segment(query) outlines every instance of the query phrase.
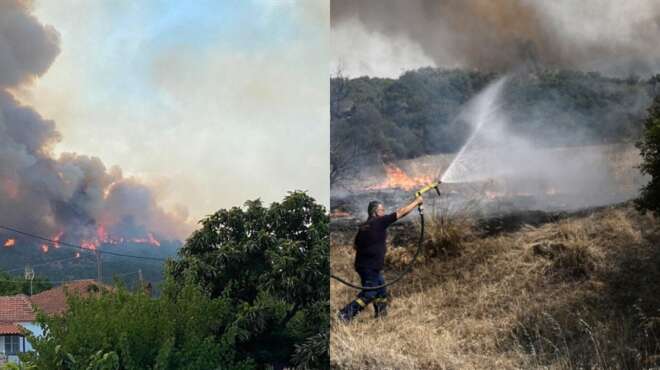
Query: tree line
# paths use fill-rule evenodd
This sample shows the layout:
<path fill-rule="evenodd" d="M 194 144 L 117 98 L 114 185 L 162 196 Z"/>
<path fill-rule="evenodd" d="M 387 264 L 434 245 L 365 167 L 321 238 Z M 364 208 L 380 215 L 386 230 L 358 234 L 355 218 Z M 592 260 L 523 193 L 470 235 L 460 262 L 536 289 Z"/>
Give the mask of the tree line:
<path fill-rule="evenodd" d="M 417 157 L 421 155 L 457 152 L 470 135 L 470 127 L 456 118 L 464 105 L 474 96 L 501 75 L 497 73 L 455 69 L 422 68 L 404 73 L 398 79 L 361 77 L 349 79 L 340 75 L 331 79 L 331 180 L 334 182 L 363 165 Z M 633 76 L 626 78 L 610 78 L 597 73 L 562 70 L 543 70 L 535 72 L 522 72 L 511 75 L 502 96 L 502 106 L 510 117 L 511 129 L 541 146 L 559 146 L 627 142 L 634 142 L 641 137 L 646 110 L 654 94 L 655 79 L 646 80 Z"/>

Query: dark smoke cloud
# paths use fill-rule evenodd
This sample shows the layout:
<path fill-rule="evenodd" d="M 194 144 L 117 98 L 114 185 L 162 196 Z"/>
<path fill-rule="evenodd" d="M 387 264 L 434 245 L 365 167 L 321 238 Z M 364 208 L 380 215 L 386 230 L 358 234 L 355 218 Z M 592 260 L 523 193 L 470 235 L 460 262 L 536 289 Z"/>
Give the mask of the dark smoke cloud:
<path fill-rule="evenodd" d="M 332 0 L 331 5 L 331 24 L 334 29 L 341 28 L 345 21 L 358 20 L 368 32 L 375 32 L 391 37 L 404 37 L 416 44 L 440 67 L 463 67 L 490 70 L 507 70 L 527 63 L 533 66 L 570 68 L 599 71 L 616 75 L 657 73 L 660 66 L 660 51 L 657 47 L 657 41 L 660 36 L 660 2 L 640 0 L 624 1 L 537 1 L 515 0 L 492 1 L 488 0 Z M 364 46 L 352 45 L 357 49 Z"/>
<path fill-rule="evenodd" d="M 54 122 L 43 118 L 32 108 L 20 104 L 7 90 L 21 85 L 45 73 L 59 52 L 57 33 L 50 27 L 41 25 L 29 12 L 29 6 L 12 1 L 0 0 L 0 224 L 11 226 L 46 235 L 51 235 L 64 231 L 68 240 L 76 241 L 95 233 L 99 225 L 104 225 L 109 232 L 128 237 L 143 237 L 145 233 L 152 232 L 167 238 L 183 238 L 187 232 L 187 227 L 183 221 L 165 212 L 158 204 L 154 192 L 146 186 L 133 179 L 125 178 L 118 167 L 107 169 L 100 159 L 72 153 L 64 153 L 58 158 L 53 157 L 53 148 L 61 139 Z"/>
<path fill-rule="evenodd" d="M 9 87 L 41 75 L 46 72 L 53 60 L 59 53 L 59 35 L 52 27 L 42 25 L 29 12 L 28 4 L 24 2 L 19 2 L 12 0 L 0 0 L 0 87 Z"/>

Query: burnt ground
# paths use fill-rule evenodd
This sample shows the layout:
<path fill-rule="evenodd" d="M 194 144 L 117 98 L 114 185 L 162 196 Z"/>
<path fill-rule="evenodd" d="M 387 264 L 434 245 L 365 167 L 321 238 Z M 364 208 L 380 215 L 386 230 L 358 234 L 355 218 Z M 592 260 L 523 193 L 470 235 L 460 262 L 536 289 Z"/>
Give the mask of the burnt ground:
<path fill-rule="evenodd" d="M 476 212 L 472 214 L 474 227 L 473 232 L 482 237 L 494 236 L 498 234 L 514 232 L 525 226 L 537 227 L 547 223 L 554 223 L 566 218 L 585 216 L 609 208 L 622 208 L 630 206 L 630 202 L 623 202 L 612 205 L 590 207 L 574 210 L 554 210 L 502 209 L 498 211 L 494 209 L 484 212 Z M 388 244 L 394 247 L 409 244 L 415 242 L 419 236 L 418 215 L 414 210 L 408 217 L 395 223 L 389 228 L 388 237 Z M 359 219 L 352 216 L 332 217 L 330 226 L 332 245 L 347 245 L 351 244 L 356 231 L 363 218 Z M 427 209 L 425 213 L 433 215 L 433 210 Z"/>

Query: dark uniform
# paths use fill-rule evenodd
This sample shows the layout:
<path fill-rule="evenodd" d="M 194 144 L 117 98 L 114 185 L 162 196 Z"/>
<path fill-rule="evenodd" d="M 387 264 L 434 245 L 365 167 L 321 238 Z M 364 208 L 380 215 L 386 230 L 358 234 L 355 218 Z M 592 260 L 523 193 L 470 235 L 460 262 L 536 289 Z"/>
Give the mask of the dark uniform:
<path fill-rule="evenodd" d="M 384 278 L 382 273 L 386 251 L 387 227 L 397 220 L 396 212 L 380 217 L 372 217 L 362 224 L 356 236 L 354 245 L 356 250 L 355 269 L 359 275 L 362 287 L 373 287 L 385 284 Z M 371 303 L 374 303 L 375 315 L 377 317 L 386 315 L 387 299 L 387 291 L 385 287 L 375 290 L 363 290 L 359 293 L 357 298 L 341 310 L 339 314 L 340 319 L 347 321 L 351 319 L 364 308 Z"/>

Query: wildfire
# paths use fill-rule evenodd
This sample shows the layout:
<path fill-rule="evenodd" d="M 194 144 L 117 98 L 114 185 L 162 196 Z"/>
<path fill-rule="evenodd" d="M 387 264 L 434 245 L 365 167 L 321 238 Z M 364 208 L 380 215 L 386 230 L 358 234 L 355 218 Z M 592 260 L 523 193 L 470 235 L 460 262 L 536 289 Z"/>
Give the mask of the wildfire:
<path fill-rule="evenodd" d="M 75 254 L 75 258 L 80 258 L 81 254 L 80 256 L 80 252 L 76 252 Z"/>
<path fill-rule="evenodd" d="M 103 241 L 107 240 L 108 239 L 108 235 L 107 233 L 104 225 L 99 225 L 97 228 L 97 236 L 98 240 Z"/>
<path fill-rule="evenodd" d="M 156 239 L 152 233 L 149 233 L 148 235 L 149 243 L 152 245 L 156 246 L 160 246 L 160 241 Z"/>
<path fill-rule="evenodd" d="M 82 248 L 94 251 L 96 250 L 99 244 L 98 240 L 84 240 L 81 242 L 81 246 Z"/>
<path fill-rule="evenodd" d="M 131 242 L 141 244 L 148 244 L 154 246 L 160 246 L 160 241 L 156 239 L 152 233 L 148 233 L 148 234 L 147 238 L 136 238 L 130 239 Z"/>
<path fill-rule="evenodd" d="M 351 217 L 353 215 L 349 212 L 338 210 L 336 209 L 331 212 L 330 217 L 333 218 Z"/>
<path fill-rule="evenodd" d="M 130 238 L 113 236 L 108 233 L 104 225 L 99 225 L 96 230 L 96 237 L 92 239 L 86 239 L 81 242 L 81 246 L 86 249 L 95 250 L 103 244 L 108 245 L 119 245 L 127 243 L 144 244 L 155 246 L 160 246 L 161 242 L 151 233 L 148 233 L 146 237 L 140 238 Z"/>
<path fill-rule="evenodd" d="M 59 233 L 52 237 L 53 242 L 53 246 L 57 249 L 61 248 L 60 247 L 60 243 L 59 245 L 60 240 L 64 233 L 65 232 L 61 231 Z"/>
<path fill-rule="evenodd" d="M 400 168 L 392 164 L 385 164 L 385 170 L 388 177 L 382 183 L 368 187 L 366 188 L 369 190 L 376 190 L 398 188 L 409 191 L 418 187 L 426 185 L 434 181 L 431 176 L 422 176 L 410 177 Z"/>
<path fill-rule="evenodd" d="M 161 246 L 161 242 L 157 239 L 153 233 L 149 233 L 144 237 L 138 238 L 116 237 L 109 235 L 104 225 L 99 225 L 95 231 L 95 235 L 88 239 L 82 239 L 80 242 L 80 246 L 84 249 L 95 251 L 103 244 L 110 245 L 118 245 L 130 243 L 151 245 L 152 246 L 157 247 Z M 52 244 L 40 244 L 39 249 L 44 253 L 48 253 L 53 246 L 56 249 L 61 248 L 61 239 L 66 232 L 61 231 L 51 237 Z M 16 244 L 16 238 L 9 238 L 4 241 L 3 246 L 6 248 L 13 248 Z M 80 258 L 80 253 L 75 253 L 76 258 Z"/>

